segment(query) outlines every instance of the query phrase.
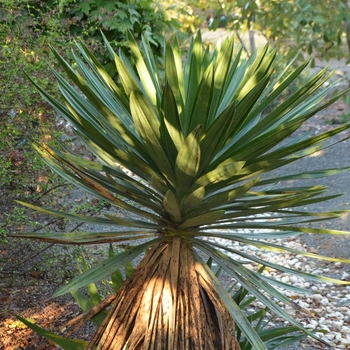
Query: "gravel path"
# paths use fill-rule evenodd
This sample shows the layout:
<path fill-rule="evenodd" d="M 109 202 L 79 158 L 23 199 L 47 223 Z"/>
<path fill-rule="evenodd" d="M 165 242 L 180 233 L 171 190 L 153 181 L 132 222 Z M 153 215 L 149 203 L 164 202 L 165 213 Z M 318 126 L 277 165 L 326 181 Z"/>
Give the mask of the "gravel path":
<path fill-rule="evenodd" d="M 299 286 L 303 286 L 318 293 L 311 298 L 302 295 L 285 293 L 310 314 L 295 313 L 294 317 L 300 321 L 303 325 L 312 329 L 320 329 L 323 333 L 317 333 L 320 337 L 330 343 L 330 349 L 350 349 L 350 287 L 325 284 L 316 284 L 282 275 L 278 277 L 287 282 Z M 319 169 L 344 167 L 350 165 L 350 141 L 348 140 L 337 144 L 325 150 L 278 170 L 278 175 L 282 175 Z M 350 236 L 344 235 L 302 235 L 297 239 L 286 242 L 290 246 L 300 246 L 322 255 L 339 258 L 350 259 Z M 312 183 L 329 187 L 327 194 L 344 194 L 332 200 L 308 207 L 312 210 L 320 211 L 349 209 L 350 197 L 350 190 L 349 186 L 350 172 L 345 173 L 331 177 L 318 179 L 315 181 L 289 182 L 290 186 Z M 350 265 L 337 263 L 324 262 L 300 257 L 296 259 L 288 255 L 274 256 L 275 262 L 292 267 L 301 267 L 309 272 L 350 281 Z M 340 218 L 316 223 L 313 227 L 350 231 L 350 214 L 343 214 Z M 304 127 L 313 129 L 314 134 L 319 133 L 330 126 L 319 119 L 327 118 L 327 111 L 315 117 Z M 285 348 L 289 350 L 304 349 L 308 350 L 325 349 L 325 345 L 319 344 L 309 345 L 311 341 L 306 341 L 299 344 Z M 333 139 L 337 141 L 350 135 L 345 132 Z M 285 307 L 289 311 L 293 314 L 293 308 Z"/>

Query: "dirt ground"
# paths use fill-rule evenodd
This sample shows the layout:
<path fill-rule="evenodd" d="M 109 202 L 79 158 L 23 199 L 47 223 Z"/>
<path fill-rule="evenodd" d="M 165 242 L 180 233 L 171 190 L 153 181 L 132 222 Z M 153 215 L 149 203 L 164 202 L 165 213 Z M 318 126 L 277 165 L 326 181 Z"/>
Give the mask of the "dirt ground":
<path fill-rule="evenodd" d="M 60 334 L 60 328 L 68 321 L 81 313 L 81 310 L 70 296 L 63 297 L 52 300 L 49 299 L 54 291 L 53 287 L 43 280 L 37 281 L 36 285 L 32 285 L 31 281 L 28 281 L 29 286 L 24 284 L 16 288 L 7 288 L 3 290 L 0 299 L 0 306 L 1 310 L 0 317 L 0 349 L 7 350 L 31 349 L 42 350 L 47 349 L 51 350 L 60 348 L 38 335 L 13 316 L 17 314 L 38 325 L 56 334 Z M 93 325 L 86 325 L 76 334 L 76 338 L 87 340 L 91 337 L 95 329 Z"/>
<path fill-rule="evenodd" d="M 0 275 L 0 350 L 15 350 L 26 349 L 30 350 L 59 349 L 58 347 L 33 332 L 15 317 L 16 314 L 56 334 L 61 334 L 60 330 L 64 324 L 81 313 L 80 308 L 70 294 L 58 298 L 52 299 L 53 293 L 78 273 L 76 263 L 77 252 L 75 248 L 67 248 L 63 246 L 53 246 L 49 244 L 24 241 L 18 241 L 9 245 L 0 245 L 0 255 L 3 271 Z M 85 340 L 90 339 L 96 328 L 92 323 L 87 323 L 70 337 Z M 84 256 L 89 260 L 89 253 Z"/>

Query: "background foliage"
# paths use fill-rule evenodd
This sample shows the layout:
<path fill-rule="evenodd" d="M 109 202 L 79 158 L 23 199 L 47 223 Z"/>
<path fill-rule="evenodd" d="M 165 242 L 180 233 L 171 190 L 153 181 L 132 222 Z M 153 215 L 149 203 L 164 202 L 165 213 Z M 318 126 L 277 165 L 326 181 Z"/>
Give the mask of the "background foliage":
<path fill-rule="evenodd" d="M 1 2 L 0 9 L 0 40 L 1 44 L 0 53 L 0 147 L 1 156 L 0 161 L 0 184 L 1 192 L 0 203 L 1 215 L 0 226 L 3 234 L 19 228 L 26 217 L 24 211 L 15 207 L 13 200 L 14 198 L 30 200 L 36 198 L 40 191 L 44 191 L 49 181 L 49 172 L 44 170 L 43 164 L 33 152 L 31 146 L 31 142 L 42 140 L 47 134 L 47 127 L 55 122 L 55 114 L 41 98 L 29 83 L 23 72 L 27 72 L 43 83 L 53 93 L 52 77 L 47 62 L 53 65 L 48 44 L 53 43 L 62 49 L 67 50 L 69 46 L 69 42 L 64 42 L 64 33 L 54 12 L 44 20 L 35 17 L 31 12 L 31 6 L 26 2 L 19 2 L 11 0 Z M 53 31 L 47 32 L 46 25 L 50 25 Z"/>
<path fill-rule="evenodd" d="M 141 35 L 145 36 L 149 41 L 155 55 L 159 57 L 163 49 L 164 33 L 174 31 L 177 22 L 172 19 L 161 4 L 160 2 L 147 0 L 116 1 L 93 0 L 89 1 L 60 0 L 58 4 L 63 22 L 71 35 L 83 37 L 85 41 L 87 40 L 91 47 L 100 52 L 100 57 L 109 72 L 114 72 L 114 65 L 102 44 L 102 39 L 101 30 L 114 48 L 123 47 L 126 41 L 126 31 L 129 30 L 137 40 L 141 40 Z"/>
<path fill-rule="evenodd" d="M 185 26 L 193 30 L 209 20 L 210 29 L 214 30 L 221 26 L 238 34 L 247 31 L 254 31 L 263 36 L 281 51 L 288 54 L 292 57 L 299 52 L 315 55 L 323 59 L 338 58 L 344 58 L 349 59 L 349 50 L 343 46 L 349 43 L 349 26 L 350 18 L 349 11 L 350 5 L 348 0 L 327 0 L 322 2 L 315 0 L 242 0 L 232 1 L 228 0 L 210 1 L 195 1 L 189 0 L 186 6 L 182 6 L 186 14 L 180 15 L 179 20 L 186 24 L 191 18 L 194 24 Z M 250 40 L 250 50 L 254 49 L 254 42 Z"/>

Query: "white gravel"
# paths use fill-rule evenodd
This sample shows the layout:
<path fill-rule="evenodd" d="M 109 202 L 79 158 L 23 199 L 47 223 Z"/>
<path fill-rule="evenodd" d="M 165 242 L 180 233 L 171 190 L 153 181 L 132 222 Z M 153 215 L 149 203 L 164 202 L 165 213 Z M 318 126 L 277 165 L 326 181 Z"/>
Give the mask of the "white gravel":
<path fill-rule="evenodd" d="M 306 295 L 278 288 L 282 293 L 292 300 L 295 306 L 280 304 L 292 317 L 298 321 L 306 328 L 316 332 L 317 336 L 329 343 L 334 350 L 346 349 L 350 349 L 350 286 L 338 285 L 315 282 L 267 268 L 264 272 L 265 275 L 292 285 L 310 290 L 315 294 L 310 295 Z M 350 280 L 349 273 L 345 272 L 343 264 L 339 263 L 326 262 L 319 260 L 307 258 L 301 255 L 297 255 L 288 253 L 277 253 L 269 251 L 259 250 L 255 247 L 244 245 L 224 239 L 209 239 L 209 241 L 214 241 L 223 245 L 237 249 L 246 253 L 253 254 L 262 259 L 284 266 L 310 273 L 338 278 L 345 280 Z M 278 239 L 270 240 L 271 242 L 291 248 L 304 251 L 308 251 L 307 246 L 298 238 L 288 239 L 282 241 Z M 264 307 L 258 301 L 257 306 Z M 239 259 L 235 254 L 232 258 Z M 251 264 L 251 268 L 255 268 L 254 264 Z M 284 323 L 288 326 L 288 321 Z M 350 273 L 350 266 L 348 270 Z"/>

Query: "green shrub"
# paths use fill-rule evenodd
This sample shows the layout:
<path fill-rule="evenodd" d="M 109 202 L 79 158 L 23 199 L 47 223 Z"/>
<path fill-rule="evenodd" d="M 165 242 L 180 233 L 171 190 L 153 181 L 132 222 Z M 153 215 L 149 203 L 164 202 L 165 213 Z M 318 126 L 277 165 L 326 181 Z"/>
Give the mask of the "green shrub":
<path fill-rule="evenodd" d="M 57 96 L 57 91 L 50 68 L 56 66 L 48 44 L 55 44 L 61 53 L 67 53 L 71 47 L 71 40 L 61 27 L 58 10 L 49 12 L 47 16 L 37 17 L 35 11 L 43 7 L 44 3 L 39 1 L 23 1 L 7 0 L 0 3 L 0 103 L 0 184 L 2 195 L 0 199 L 0 225 L 2 236 L 9 232 L 15 232 L 23 223 L 24 217 L 18 215 L 14 200 L 19 199 L 32 201 L 45 191 L 54 177 L 44 166 L 42 161 L 33 150 L 31 146 L 31 142 L 46 142 L 53 136 L 48 133 L 54 131 L 57 115 L 50 105 L 42 100 L 28 80 L 24 73 L 29 74 L 53 94 Z"/>
<path fill-rule="evenodd" d="M 90 48 L 98 52 L 98 57 L 110 74 L 115 74 L 115 68 L 113 59 L 105 49 L 101 32 L 106 36 L 112 46 L 116 49 L 127 45 L 126 30 L 130 31 L 138 41 L 141 39 L 141 35 L 147 38 L 155 56 L 160 60 L 164 47 L 164 34 L 172 32 L 177 28 L 177 22 L 171 18 L 169 16 L 161 3 L 149 0 L 115 1 L 94 0 L 88 1 L 79 1 L 67 0 L 58 2 L 62 18 L 67 30 L 74 36 L 83 37 Z M 128 49 L 125 53 L 129 54 Z"/>

